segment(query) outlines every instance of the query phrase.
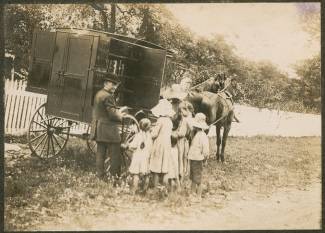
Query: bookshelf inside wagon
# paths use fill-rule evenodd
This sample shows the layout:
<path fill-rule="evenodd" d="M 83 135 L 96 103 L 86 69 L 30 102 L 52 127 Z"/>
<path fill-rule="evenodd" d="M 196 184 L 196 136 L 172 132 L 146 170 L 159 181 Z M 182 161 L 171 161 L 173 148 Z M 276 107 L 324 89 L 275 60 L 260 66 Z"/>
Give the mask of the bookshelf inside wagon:
<path fill-rule="evenodd" d="M 159 46 L 142 40 L 105 32 L 91 30 L 69 29 L 58 29 L 54 32 L 48 32 L 38 31 L 34 32 L 28 81 L 26 90 L 47 95 L 47 102 L 36 111 L 31 121 L 28 134 L 30 148 L 34 154 L 42 158 L 48 158 L 58 155 L 65 146 L 70 134 L 70 128 L 75 124 L 84 123 L 91 124 L 92 107 L 94 96 L 103 86 L 104 77 L 113 76 L 122 82 L 115 96 L 119 106 L 129 106 L 130 114 L 123 121 L 121 127 L 121 133 L 124 140 L 130 137 L 137 125 L 137 120 L 131 115 L 140 110 L 148 110 L 158 103 L 160 94 L 160 88 L 163 77 L 166 60 L 170 53 L 165 49 Z M 88 133 L 84 132 L 80 134 L 87 138 Z M 92 143 L 87 144 L 92 148 Z"/>

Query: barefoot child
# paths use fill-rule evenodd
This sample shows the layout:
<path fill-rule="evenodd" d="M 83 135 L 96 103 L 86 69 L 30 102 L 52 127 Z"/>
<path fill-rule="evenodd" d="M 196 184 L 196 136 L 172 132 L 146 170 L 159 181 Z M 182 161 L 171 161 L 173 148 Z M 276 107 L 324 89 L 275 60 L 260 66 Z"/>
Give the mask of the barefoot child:
<path fill-rule="evenodd" d="M 132 192 L 134 193 L 138 190 L 140 176 L 143 176 L 144 184 L 144 190 L 146 190 L 148 186 L 149 182 L 149 159 L 150 153 L 152 146 L 152 138 L 149 130 L 151 125 L 150 119 L 143 118 L 139 123 L 140 130 L 129 144 L 123 145 L 124 149 L 130 149 L 133 153 L 132 159 L 129 170 L 133 177 Z"/>
<path fill-rule="evenodd" d="M 171 137 L 173 124 L 172 123 L 171 118 L 175 113 L 172 108 L 172 106 L 169 101 L 165 99 L 161 99 L 155 107 L 150 110 L 158 119 L 155 126 L 153 128 L 151 133 L 154 140 L 152 149 L 150 157 L 150 162 L 149 164 L 150 170 L 153 174 L 153 179 L 154 187 L 156 188 L 158 184 L 160 175 L 164 175 L 164 181 L 166 182 L 165 175 L 167 174 L 169 167 L 169 159 L 171 155 Z"/>
<path fill-rule="evenodd" d="M 208 126 L 206 122 L 206 116 L 202 113 L 197 113 L 192 123 L 194 133 L 194 137 L 191 144 L 189 151 L 188 157 L 190 161 L 190 169 L 191 189 L 192 193 L 196 193 L 201 198 L 202 190 L 201 183 L 202 179 L 203 161 L 209 154 L 209 141 L 207 136 L 204 130 L 208 129 Z"/>

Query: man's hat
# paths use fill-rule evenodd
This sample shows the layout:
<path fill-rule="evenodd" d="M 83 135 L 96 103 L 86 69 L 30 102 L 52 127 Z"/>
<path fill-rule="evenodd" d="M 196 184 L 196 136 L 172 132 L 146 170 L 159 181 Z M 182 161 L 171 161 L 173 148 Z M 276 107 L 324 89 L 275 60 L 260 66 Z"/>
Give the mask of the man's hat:
<path fill-rule="evenodd" d="M 117 77 L 111 76 L 106 76 L 102 78 L 104 79 L 102 80 L 112 82 L 116 84 L 117 84 L 121 82 Z"/>

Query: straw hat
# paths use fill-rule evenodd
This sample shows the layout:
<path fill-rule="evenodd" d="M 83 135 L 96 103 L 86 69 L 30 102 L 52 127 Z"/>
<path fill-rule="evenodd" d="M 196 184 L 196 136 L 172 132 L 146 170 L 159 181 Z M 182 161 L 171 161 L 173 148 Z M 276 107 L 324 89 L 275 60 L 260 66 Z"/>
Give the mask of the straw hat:
<path fill-rule="evenodd" d="M 187 95 L 186 91 L 185 93 L 181 85 L 177 84 L 173 84 L 171 88 L 167 91 L 166 90 L 165 97 L 167 99 L 176 99 L 183 100 Z"/>
<path fill-rule="evenodd" d="M 206 122 L 206 116 L 202 113 L 197 113 L 194 118 L 192 122 L 192 126 L 195 127 L 205 130 L 209 128 L 209 127 Z"/>
<path fill-rule="evenodd" d="M 161 99 L 157 105 L 151 109 L 151 111 L 156 117 L 163 116 L 167 116 L 172 117 L 175 113 L 170 102 L 166 99 Z"/>

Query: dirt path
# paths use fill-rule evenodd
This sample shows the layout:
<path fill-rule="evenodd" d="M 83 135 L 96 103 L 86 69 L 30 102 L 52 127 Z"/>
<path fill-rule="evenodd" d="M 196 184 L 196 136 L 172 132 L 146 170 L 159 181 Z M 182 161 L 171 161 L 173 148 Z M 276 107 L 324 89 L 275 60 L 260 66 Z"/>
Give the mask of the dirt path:
<path fill-rule="evenodd" d="M 133 207 L 121 206 L 113 209 L 104 205 L 96 207 L 102 209 L 95 215 L 89 215 L 86 210 L 80 211 L 83 213 L 67 211 L 61 214 L 61 218 L 48 222 L 38 227 L 38 230 L 141 230 L 139 229 L 147 230 L 192 229 L 190 230 L 201 229 L 207 230 L 216 229 L 319 229 L 321 218 L 321 185 L 320 181 L 315 181 L 312 185 L 308 186 L 303 190 L 299 190 L 294 187 L 289 187 L 279 190 L 268 196 L 245 191 L 228 193 L 228 196 L 217 195 L 203 199 L 201 203 L 196 203 L 187 207 L 174 209 L 165 207 L 162 203 L 140 203 L 135 201 Z"/>

